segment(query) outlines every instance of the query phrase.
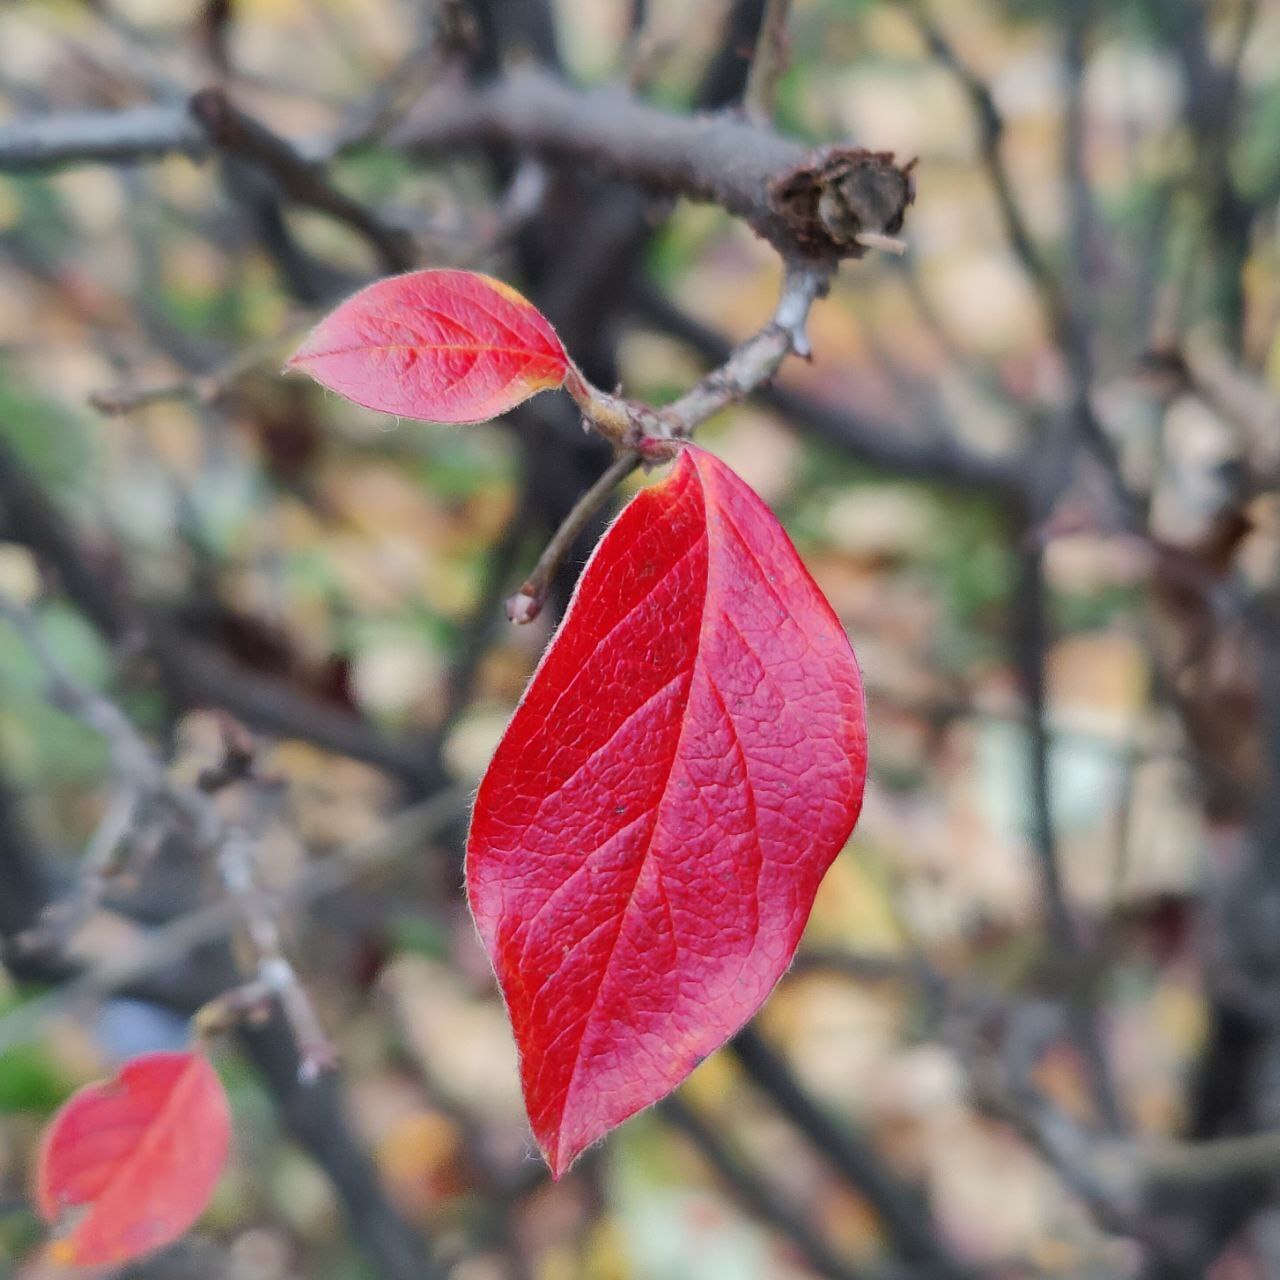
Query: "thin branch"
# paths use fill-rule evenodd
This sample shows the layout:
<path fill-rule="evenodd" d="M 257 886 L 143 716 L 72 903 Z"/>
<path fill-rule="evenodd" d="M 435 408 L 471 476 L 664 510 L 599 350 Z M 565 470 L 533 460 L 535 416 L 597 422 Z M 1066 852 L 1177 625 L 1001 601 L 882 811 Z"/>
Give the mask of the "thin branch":
<path fill-rule="evenodd" d="M 111 700 L 77 681 L 48 646 L 33 617 L 23 608 L 0 592 L 0 618 L 15 628 L 45 673 L 51 701 L 106 740 L 113 770 L 138 803 L 150 803 L 168 809 L 172 817 L 187 829 L 195 849 L 214 858 L 228 894 L 242 905 L 242 922 L 255 949 L 258 984 L 264 996 L 278 997 L 297 1039 L 302 1069 L 313 1076 L 333 1058 L 309 998 L 281 948 L 279 932 L 272 918 L 258 908 L 251 853 L 242 831 L 227 824 L 207 793 L 174 782 L 161 762 L 121 710 Z M 97 877 L 102 869 L 95 865 L 88 867 L 91 876 Z"/>
<path fill-rule="evenodd" d="M 399 62 L 364 99 L 347 110 L 345 119 L 316 150 L 317 156 L 328 159 L 380 139 L 403 111 L 412 92 L 439 74 L 449 53 L 466 41 L 468 33 L 467 16 L 462 0 L 419 0 L 418 35 L 411 48 Z"/>
<path fill-rule="evenodd" d="M 812 357 L 806 330 L 808 315 L 815 300 L 825 294 L 829 286 L 828 273 L 807 268 L 788 267 L 778 305 L 770 323 L 732 352 L 720 367 L 708 374 L 676 401 L 660 411 L 677 437 L 687 436 L 713 415 L 729 405 L 740 401 L 772 379 L 787 356 L 793 353 L 805 359 Z"/>
<path fill-rule="evenodd" d="M 295 345 L 299 335 L 289 325 L 289 331 L 248 345 L 207 373 L 193 375 L 173 382 L 147 387 L 126 387 L 91 392 L 89 396 L 90 405 L 105 416 L 121 416 L 163 403 L 188 402 L 200 406 L 211 405 L 226 396 L 245 375 L 271 361 L 275 354 Z"/>
<path fill-rule="evenodd" d="M 792 0 L 767 0 L 764 16 L 749 73 L 743 103 L 745 113 L 750 119 L 763 123 L 772 119 L 776 108 L 778 82 L 785 70 L 789 55 L 789 41 L 786 29 Z"/>
<path fill-rule="evenodd" d="M 798 142 L 729 115 L 678 116 L 641 101 L 615 87 L 579 91 L 549 73 L 523 68 L 480 88 L 427 98 L 390 140 L 413 154 L 425 155 L 494 143 L 601 171 L 641 189 L 716 203 L 744 220 L 786 256 L 804 252 L 816 257 L 859 257 L 864 251 L 856 238 L 863 232 L 895 234 L 914 195 L 909 170 L 895 164 L 891 156 L 848 146 L 811 152 Z"/>
<path fill-rule="evenodd" d="M 676 1093 L 658 1104 L 658 1113 L 696 1148 L 710 1167 L 753 1219 L 768 1225 L 792 1242 L 816 1273 L 832 1280 L 864 1280 L 869 1274 L 841 1259 L 806 1216 L 788 1203 L 730 1148 L 706 1119 Z"/>
<path fill-rule="evenodd" d="M 236 107 L 221 89 L 208 88 L 195 94 L 190 101 L 190 112 L 217 149 L 247 161 L 268 173 L 287 197 L 301 205 L 323 212 L 352 228 L 375 248 L 385 271 L 404 272 L 415 266 L 418 254 L 411 235 L 404 229 L 392 226 L 331 184 L 324 165 L 304 158 L 293 145 Z"/>
<path fill-rule="evenodd" d="M 918 1264 L 936 1278 L 971 1280 L 972 1271 L 956 1258 L 947 1244 L 938 1236 L 924 1203 L 893 1176 L 878 1156 L 851 1127 L 839 1125 L 803 1092 L 786 1062 L 749 1026 L 730 1041 L 731 1052 L 753 1082 L 809 1141 L 812 1146 L 881 1217 L 892 1245 L 905 1261 Z"/>
<path fill-rule="evenodd" d="M 1042 548 L 1034 544 L 1020 548 L 1021 566 L 1013 620 L 1015 660 L 1027 700 L 1029 732 L 1030 799 L 1032 816 L 1032 841 L 1040 873 L 1042 894 L 1047 910 L 1050 954 L 1070 1013 L 1075 1041 L 1082 1055 L 1100 1118 L 1115 1133 L 1123 1128 L 1119 1104 L 1110 1073 L 1089 986 L 1089 951 L 1072 917 L 1063 882 L 1053 814 L 1050 743 L 1047 725 L 1047 696 L 1045 658 L 1048 644 L 1047 598 Z"/>
<path fill-rule="evenodd" d="M 906 6 L 930 52 L 953 74 L 969 99 L 979 126 L 980 153 L 1014 259 L 1022 266 L 1039 295 L 1051 331 L 1063 354 L 1071 379 L 1070 427 L 1094 456 L 1104 474 L 1120 518 L 1128 526 L 1137 527 L 1135 500 L 1122 473 L 1118 453 L 1093 409 L 1090 397 L 1092 365 L 1087 324 L 1035 243 L 1014 192 L 1013 184 L 1001 150 L 1004 123 L 988 86 L 963 61 L 927 11 L 922 0 L 913 0 Z M 1067 124 L 1067 161 L 1076 181 L 1072 183 L 1074 229 L 1082 225 L 1081 194 L 1079 97 L 1077 84 Z M 1052 491 L 1060 487 L 1069 472 L 1069 468 L 1050 478 Z M 1040 500 L 1047 504 L 1057 493 L 1049 491 Z"/>
<path fill-rule="evenodd" d="M 557 529 L 529 575 L 516 593 L 506 601 L 506 610 L 509 620 L 518 624 L 530 623 L 541 613 L 557 569 L 581 532 L 607 503 L 617 486 L 641 465 L 642 455 L 634 449 L 620 454 L 603 474 L 579 499 Z"/>
<path fill-rule="evenodd" d="M 575 368 L 565 385 L 582 410 L 586 422 L 619 447 L 619 455 L 594 484 L 580 497 L 554 534 L 525 583 L 507 602 L 507 617 L 516 624 L 532 621 L 542 610 L 555 572 L 583 529 L 603 507 L 616 487 L 646 459 L 652 461 L 671 457 L 677 441 L 688 438 L 706 420 L 725 407 L 740 400 L 773 377 L 788 353 L 810 354 L 805 327 L 812 304 L 826 290 L 830 273 L 823 268 L 788 266 L 774 317 L 758 333 L 730 352 L 725 362 L 673 403 L 660 409 L 603 392 L 589 384 Z"/>
<path fill-rule="evenodd" d="M 241 925 L 244 903 L 236 898 L 224 897 L 144 932 L 136 945 L 104 958 L 61 985 L 0 1015 L 0 1054 L 35 1037 L 50 1019 L 64 1013 L 74 1014 L 100 1000 L 122 992 L 190 1006 L 204 1005 L 212 996 L 207 979 L 183 991 L 167 980 L 176 973 L 185 981 L 189 959 L 211 944 L 225 941 Z M 308 861 L 306 870 L 287 886 L 270 892 L 256 886 L 253 893 L 261 910 L 284 912 L 302 909 L 327 896 L 343 892 L 393 860 L 419 853 L 447 830 L 465 811 L 467 796 L 462 788 L 453 786 L 400 812 L 377 835 L 340 853 Z"/>
<path fill-rule="evenodd" d="M 133 387 L 125 386 L 91 392 L 88 403 L 105 416 L 121 416 L 161 404 L 178 402 L 206 406 L 217 403 L 231 392 L 245 376 L 276 361 L 278 354 L 296 346 L 312 321 L 303 322 L 301 316 L 294 316 L 285 327 L 286 331 L 252 342 L 208 371 L 153 386 Z M 529 160 L 519 165 L 501 199 L 491 224 L 485 227 L 478 239 L 467 244 L 459 256 L 451 260 L 455 266 L 468 268 L 480 264 L 510 240 L 536 214 L 545 196 L 547 181 L 546 169 L 537 161 Z"/>
<path fill-rule="evenodd" d="M 41 118 L 19 119 L 0 126 L 0 171 L 39 171 L 73 164 L 96 163 L 127 163 L 161 158 L 173 154 L 184 154 L 196 160 L 210 152 L 209 137 L 183 107 L 145 106 L 115 111 L 64 113 Z"/>
<path fill-rule="evenodd" d="M 790 387 L 769 382 L 752 391 L 753 400 L 776 411 L 786 423 L 821 442 L 883 469 L 1016 499 L 1025 491 L 1023 459 L 983 455 L 961 444 L 945 421 L 933 423 L 930 432 L 914 434 L 906 424 L 868 419 L 845 406 L 824 403 Z M 683 312 L 655 290 L 643 287 L 631 300 L 637 318 L 647 327 L 666 334 L 691 347 L 708 362 L 722 364 L 731 357 L 733 347 L 723 335 Z"/>

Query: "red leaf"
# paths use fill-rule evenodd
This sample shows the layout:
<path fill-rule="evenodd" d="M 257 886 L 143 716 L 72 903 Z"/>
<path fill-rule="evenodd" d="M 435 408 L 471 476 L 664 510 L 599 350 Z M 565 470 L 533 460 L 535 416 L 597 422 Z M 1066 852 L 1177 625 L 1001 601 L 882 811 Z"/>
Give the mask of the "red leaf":
<path fill-rule="evenodd" d="M 346 300 L 316 326 L 287 365 L 303 369 L 324 386 L 367 408 L 404 417 L 446 423 L 469 423 L 487 421 L 542 390 L 560 386 L 569 370 L 569 359 L 550 324 L 533 305 L 503 282 L 481 274 L 456 270 L 425 270 L 377 281 Z"/>
<path fill-rule="evenodd" d="M 467 881 L 472 910 L 503 990 L 521 1056 L 522 1083 L 533 1131 L 556 1177 L 593 1140 L 672 1089 L 757 1010 L 790 962 L 823 874 L 848 838 L 860 809 L 866 766 L 865 712 L 860 675 L 846 635 L 776 520 L 755 494 L 714 456 L 687 445 L 671 477 L 634 498 L 596 548 L 570 607 L 503 738 L 479 790 L 468 846 Z"/>
<path fill-rule="evenodd" d="M 58 1111 L 43 1139 L 38 1164 L 38 1202 L 42 1216 L 50 1223 L 66 1222 L 70 1228 L 49 1245 L 50 1257 L 61 1265 L 83 1267 L 117 1265 L 171 1243 L 192 1226 L 207 1205 L 226 1160 L 230 1128 L 228 1104 L 222 1085 L 205 1056 L 186 1052 L 158 1052 L 131 1059 L 113 1080 L 91 1084 L 78 1092 Z"/>

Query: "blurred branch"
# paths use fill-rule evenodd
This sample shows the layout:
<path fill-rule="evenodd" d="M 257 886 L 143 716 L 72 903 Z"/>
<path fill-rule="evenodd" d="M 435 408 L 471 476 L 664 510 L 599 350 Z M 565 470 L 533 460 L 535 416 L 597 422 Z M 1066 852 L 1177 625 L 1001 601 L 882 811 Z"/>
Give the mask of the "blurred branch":
<path fill-rule="evenodd" d="M 1119 1132 L 1123 1126 L 1092 999 L 1087 948 L 1073 920 L 1062 879 L 1053 814 L 1051 742 L 1046 723 L 1047 699 L 1045 660 L 1048 645 L 1043 550 L 1034 544 L 1020 548 L 1020 567 L 1013 621 L 1015 660 L 1027 700 L 1030 735 L 1030 800 L 1032 816 L 1032 844 L 1036 853 L 1048 923 L 1049 957 L 1071 1014 L 1073 1033 L 1088 1074 L 1092 1095 L 1102 1121 L 1110 1130 Z"/>
<path fill-rule="evenodd" d="M 158 926 L 143 929 L 136 944 L 84 968 L 44 994 L 33 997 L 0 1016 L 0 1054 L 34 1038 L 50 1019 L 62 1014 L 78 1015 L 97 1001 L 120 993 L 194 1009 L 218 995 L 217 974 L 189 968 L 189 961 L 212 944 L 225 942 L 240 924 L 244 903 L 226 896 Z M 269 891 L 255 885 L 253 893 L 258 909 L 278 913 L 296 911 L 347 890 L 391 862 L 428 847 L 464 814 L 467 798 L 462 788 L 452 787 L 399 812 L 378 834 L 337 854 L 309 860 L 304 872 L 283 889 Z M 16 924 L 6 923 L 3 932 L 11 937 L 19 931 Z M 4 881 L 8 892 L 14 889 L 13 877 L 6 873 Z M 54 979 L 47 970 L 30 976 Z"/>
<path fill-rule="evenodd" d="M 194 95 L 187 107 L 148 106 L 115 112 L 69 113 L 0 125 L 0 171 L 35 171 L 82 163 L 125 163 L 156 159 L 175 153 L 201 160 L 217 150 L 241 158 L 267 173 L 287 197 L 349 226 L 375 249 L 386 272 L 409 271 L 417 257 L 412 238 L 405 230 L 393 227 L 333 185 L 321 163 L 307 159 L 293 145 L 233 105 L 221 89 L 207 88 Z"/>
<path fill-rule="evenodd" d="M 806 1138 L 810 1144 L 872 1208 L 883 1221 L 890 1242 L 905 1261 L 923 1267 L 931 1276 L 970 1280 L 972 1273 L 953 1253 L 936 1232 L 927 1207 L 916 1194 L 900 1184 L 875 1153 L 851 1127 L 837 1123 L 804 1093 L 784 1059 L 768 1046 L 755 1030 L 748 1026 L 730 1041 L 730 1051 L 752 1081 Z"/>
<path fill-rule="evenodd" d="M 930 53 L 953 74 L 970 101 L 979 129 L 980 153 L 1013 256 L 1023 268 L 1038 293 L 1052 333 L 1062 351 L 1071 379 L 1069 425 L 1100 465 L 1123 524 L 1136 527 L 1135 502 L 1122 473 L 1118 453 L 1094 411 L 1091 403 L 1092 363 L 1089 347 L 1089 326 L 1036 245 L 1016 197 L 1001 147 L 1005 125 L 987 84 L 965 64 L 921 0 L 911 0 L 907 7 Z M 1083 203 L 1089 197 L 1082 167 L 1079 81 L 1081 68 L 1068 66 L 1068 118 L 1065 146 L 1068 184 L 1074 212 L 1072 217 L 1073 253 L 1079 254 Z M 1079 60 L 1083 16 L 1079 11 L 1082 0 L 1068 0 L 1068 60 Z M 1069 467 L 1059 475 L 1040 476 L 1042 506 L 1051 503 L 1069 476 Z"/>
<path fill-rule="evenodd" d="M 857 239 L 861 231 L 892 234 L 899 229 L 913 192 L 910 176 L 887 155 L 846 147 L 810 153 L 800 144 L 768 130 L 728 116 L 680 116 L 663 111 L 614 88 L 577 90 L 547 72 L 524 68 L 484 86 L 436 100 L 428 97 L 391 137 L 392 143 L 418 156 L 475 145 L 505 145 L 553 159 L 579 163 L 646 190 L 713 202 L 742 218 L 786 256 L 801 252 L 816 256 L 859 257 L 863 251 Z"/>
<path fill-rule="evenodd" d="M 755 1220 L 767 1224 L 795 1245 L 801 1255 L 817 1274 L 833 1280 L 868 1280 L 872 1276 L 881 1277 L 881 1271 L 869 1272 L 855 1267 L 838 1256 L 810 1221 L 788 1203 L 734 1152 L 711 1124 L 677 1094 L 664 1099 L 657 1108 L 662 1118 L 691 1143 L 729 1191 Z"/>
<path fill-rule="evenodd" d="M 285 195 L 296 203 L 327 214 L 362 236 L 376 250 L 384 270 L 394 273 L 408 271 L 416 264 L 417 254 L 412 238 L 405 230 L 391 226 L 331 184 L 323 164 L 304 159 L 294 146 L 233 105 L 222 89 L 205 88 L 190 99 L 189 111 L 218 150 L 245 160 L 268 172 Z"/>
<path fill-rule="evenodd" d="M 743 104 L 747 117 L 761 124 L 772 120 L 775 111 L 778 83 L 786 68 L 789 52 L 789 39 L 786 29 L 792 0 L 767 0 L 754 55 L 748 75 Z"/>
<path fill-rule="evenodd" d="M 268 362 L 278 353 L 280 357 L 303 336 L 290 326 L 288 332 L 248 345 L 234 355 L 206 373 L 198 374 L 176 381 L 147 387 L 123 387 L 92 392 L 88 401 L 94 409 L 107 416 L 121 416 L 163 403 L 188 402 L 203 406 L 213 404 L 227 395 L 244 376 Z"/>
<path fill-rule="evenodd" d="M 329 159 L 381 139 L 405 108 L 412 92 L 439 74 L 448 55 L 466 44 L 471 35 L 462 0 L 416 0 L 418 37 L 401 60 L 364 99 L 347 110 L 345 119 L 321 146 L 324 158 Z"/>
<path fill-rule="evenodd" d="M 133 603 L 118 564 L 107 565 L 81 545 L 70 526 L 7 444 L 0 438 L 0 535 L 29 548 L 46 570 L 52 572 L 68 596 L 112 645 L 140 649 L 155 662 L 165 691 L 181 706 L 220 707 L 258 731 L 298 738 L 385 770 L 419 795 L 438 787 L 441 776 L 429 744 L 390 741 L 362 719 L 322 702 L 276 678 L 260 674 L 224 655 L 204 638 L 183 629 L 157 611 Z"/>
<path fill-rule="evenodd" d="M 744 96 L 754 54 L 758 46 L 768 0 L 729 0 L 723 7 L 724 15 L 716 49 L 706 65 L 695 98 L 695 104 L 700 110 L 722 111 L 738 107 Z M 692 12 L 688 12 L 686 22 L 692 18 Z"/>
<path fill-rule="evenodd" d="M 182 827 L 197 852 L 211 859 L 222 878 L 227 894 L 240 905 L 240 923 L 253 945 L 256 959 L 256 984 L 264 998 L 278 999 L 297 1042 L 303 1071 L 312 1076 L 331 1062 L 332 1052 L 304 987 L 281 947 L 280 933 L 271 914 L 262 910 L 258 900 L 252 852 L 244 831 L 226 822 L 205 790 L 177 784 L 123 712 L 107 697 L 77 682 L 48 646 L 32 615 L 0 592 L 0 618 L 15 628 L 45 673 L 50 700 L 106 741 L 112 766 L 134 806 L 153 805 L 165 811 Z M 70 922 L 77 925 L 96 900 L 105 868 L 92 862 L 85 869 L 89 879 L 76 888 Z M 44 948 L 51 940 L 40 928 L 24 940 L 29 947 Z"/>
<path fill-rule="evenodd" d="M 164 403 L 187 402 L 206 407 L 223 399 L 248 374 L 282 358 L 306 333 L 303 317 L 315 315 L 313 311 L 302 309 L 285 327 L 285 331 L 249 344 L 206 371 L 153 386 L 125 386 L 91 392 L 89 404 L 104 416 L 121 416 Z M 478 238 L 466 244 L 455 264 L 461 267 L 477 266 L 507 243 L 537 211 L 546 193 L 546 172 L 537 161 L 528 161 L 517 168 L 491 219 Z"/>
<path fill-rule="evenodd" d="M 980 153 L 1014 255 L 1033 282 L 1055 329 L 1061 329 L 1066 319 L 1066 308 L 1056 279 L 1034 242 L 1014 192 L 1013 184 L 1003 158 L 1001 143 L 1005 126 L 989 87 L 962 59 L 930 14 L 924 0 L 909 0 L 905 10 L 914 21 L 928 51 L 953 75 L 968 98 L 978 124 Z"/>
<path fill-rule="evenodd" d="M 334 1074 L 301 1084 L 304 1065 L 293 1035 L 277 1009 L 265 1024 L 240 1026 L 239 1039 L 265 1082 L 289 1128 L 334 1183 L 358 1238 L 380 1280 L 438 1280 L 440 1274 L 427 1255 L 426 1242 L 398 1215 L 381 1184 L 376 1168 L 351 1133 Z M 126 989 L 191 1012 L 223 990 L 235 971 L 234 958 L 225 943 L 212 950 L 203 944 L 224 938 L 240 922 L 241 905 L 225 900 L 150 933 L 139 954 L 72 980 L 70 992 L 80 998 Z M 51 887 L 41 870 L 43 861 L 14 817 L 0 787 L 0 919 L 7 942 L 36 923 Z M 32 1033 L 43 1016 L 74 1003 L 63 988 L 20 1006 L 0 1020 L 0 1043 L 11 1043 Z M 435 829 L 441 817 L 452 818 L 458 801 L 456 796 L 440 798 L 449 811 L 416 812 L 421 825 L 404 830 L 407 813 L 388 835 L 398 849 Z M 18 963 L 21 954 L 6 956 L 6 964 L 34 979 L 63 982 L 76 967 L 59 956 L 34 964 Z M 199 963 L 187 969 L 175 964 L 178 959 L 200 950 Z M 180 990 L 168 981 L 177 967 L 190 984 Z"/>
<path fill-rule="evenodd" d="M 196 120 L 181 106 L 144 106 L 115 111 L 63 113 L 42 118 L 20 119 L 0 125 L 0 171 L 36 171 L 82 163 L 127 163 L 160 158 L 177 152 L 198 160 L 209 153 L 209 138 Z"/>
<path fill-rule="evenodd" d="M 1235 7 L 1236 22 L 1223 62 L 1212 56 L 1219 32 L 1209 30 L 1212 8 L 1196 0 L 1145 0 L 1143 7 L 1182 69 L 1185 88 L 1182 100 L 1183 117 L 1194 146 L 1185 169 L 1185 184 L 1195 195 L 1204 217 L 1197 260 L 1208 257 L 1210 268 L 1217 267 L 1217 301 L 1228 344 L 1238 352 L 1243 335 L 1245 303 L 1244 266 L 1250 252 L 1251 227 L 1256 213 L 1275 199 L 1263 191 L 1248 199 L 1242 192 L 1231 158 L 1239 113 L 1242 59 L 1260 7 L 1255 0 L 1244 0 Z"/>

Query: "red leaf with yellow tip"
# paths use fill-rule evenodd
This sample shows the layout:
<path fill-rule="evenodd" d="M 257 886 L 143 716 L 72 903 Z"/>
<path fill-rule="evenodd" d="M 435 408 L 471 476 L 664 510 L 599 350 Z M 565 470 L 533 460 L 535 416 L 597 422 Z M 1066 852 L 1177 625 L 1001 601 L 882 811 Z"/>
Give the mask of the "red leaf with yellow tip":
<path fill-rule="evenodd" d="M 61 1230 L 48 1247 L 49 1258 L 62 1265 L 80 1267 L 115 1266 L 165 1246 L 189 1230 L 206 1207 L 226 1160 L 230 1133 L 229 1105 L 216 1073 L 203 1055 L 189 1052 L 158 1052 L 137 1057 L 125 1064 L 116 1078 L 84 1087 L 59 1110 L 46 1133 L 39 1153 L 37 1199 L 42 1216 Z"/>
<path fill-rule="evenodd" d="M 562 385 L 571 364 L 550 323 L 519 293 L 490 276 L 459 270 L 426 270 L 378 280 L 343 302 L 314 328 L 287 366 L 304 370 L 322 385 L 367 408 L 404 417 L 447 423 L 475 423 L 500 415 L 539 391 Z"/>
<path fill-rule="evenodd" d="M 523 1090 L 534 1135 L 557 1177 L 589 1143 L 671 1090 L 758 1009 L 792 959 L 821 878 L 851 833 L 861 806 L 866 766 L 865 711 L 859 672 L 846 634 L 775 518 L 753 492 L 717 458 L 690 444 L 668 479 L 639 493 L 602 539 L 480 786 L 468 844 L 467 883 L 471 907 L 504 994 L 520 1051 Z"/>

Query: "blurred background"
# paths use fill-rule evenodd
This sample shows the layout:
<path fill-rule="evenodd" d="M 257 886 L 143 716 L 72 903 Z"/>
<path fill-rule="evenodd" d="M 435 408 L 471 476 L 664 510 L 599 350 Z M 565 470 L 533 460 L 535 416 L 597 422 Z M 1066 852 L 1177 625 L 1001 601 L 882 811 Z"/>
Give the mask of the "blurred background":
<path fill-rule="evenodd" d="M 130 1274 L 140 1277 L 768 1280 L 820 1276 L 1280 1277 L 1280 240 L 1280 7 L 1271 0 L 795 0 L 775 127 L 810 143 L 849 140 L 919 161 L 905 254 L 847 263 L 810 325 L 815 357 L 700 433 L 776 510 L 852 636 L 870 690 L 871 782 L 860 828 L 825 880 L 796 964 L 748 1032 L 553 1185 L 531 1151 L 508 1028 L 460 894 L 467 802 L 601 524 L 579 540 L 543 619 L 513 629 L 501 608 L 572 503 L 609 460 L 557 392 L 481 428 L 447 428 L 380 418 L 277 370 L 310 321 L 360 283 L 406 265 L 468 265 L 508 279 L 544 309 L 589 377 L 655 403 L 672 397 L 771 316 L 781 273 L 776 253 L 720 209 L 640 194 L 585 167 L 475 146 L 419 158 L 395 139 L 422 94 L 536 58 L 583 85 L 617 80 L 678 114 L 738 101 L 765 4 L 660 0 L 8 0 L 0 6 L 0 935 L 0 1273 L 43 1239 L 27 1195 L 39 1131 L 63 1098 L 133 1053 L 183 1043 L 200 1007 L 236 1114 L 234 1163 L 196 1233 Z M 229 901 L 210 857 L 156 802 L 164 785 L 198 792 L 246 836 L 255 891 Z M 284 144 L 288 157 L 187 134 L 148 146 L 152 122 L 209 87 Z M 225 999 L 253 969 L 244 923 L 278 922 L 303 1012 L 240 1015 Z M 81 146 L 87 121 L 123 114 L 138 137 Z M 328 1040 L 340 1065 L 308 1085 L 297 1069 Z"/>

